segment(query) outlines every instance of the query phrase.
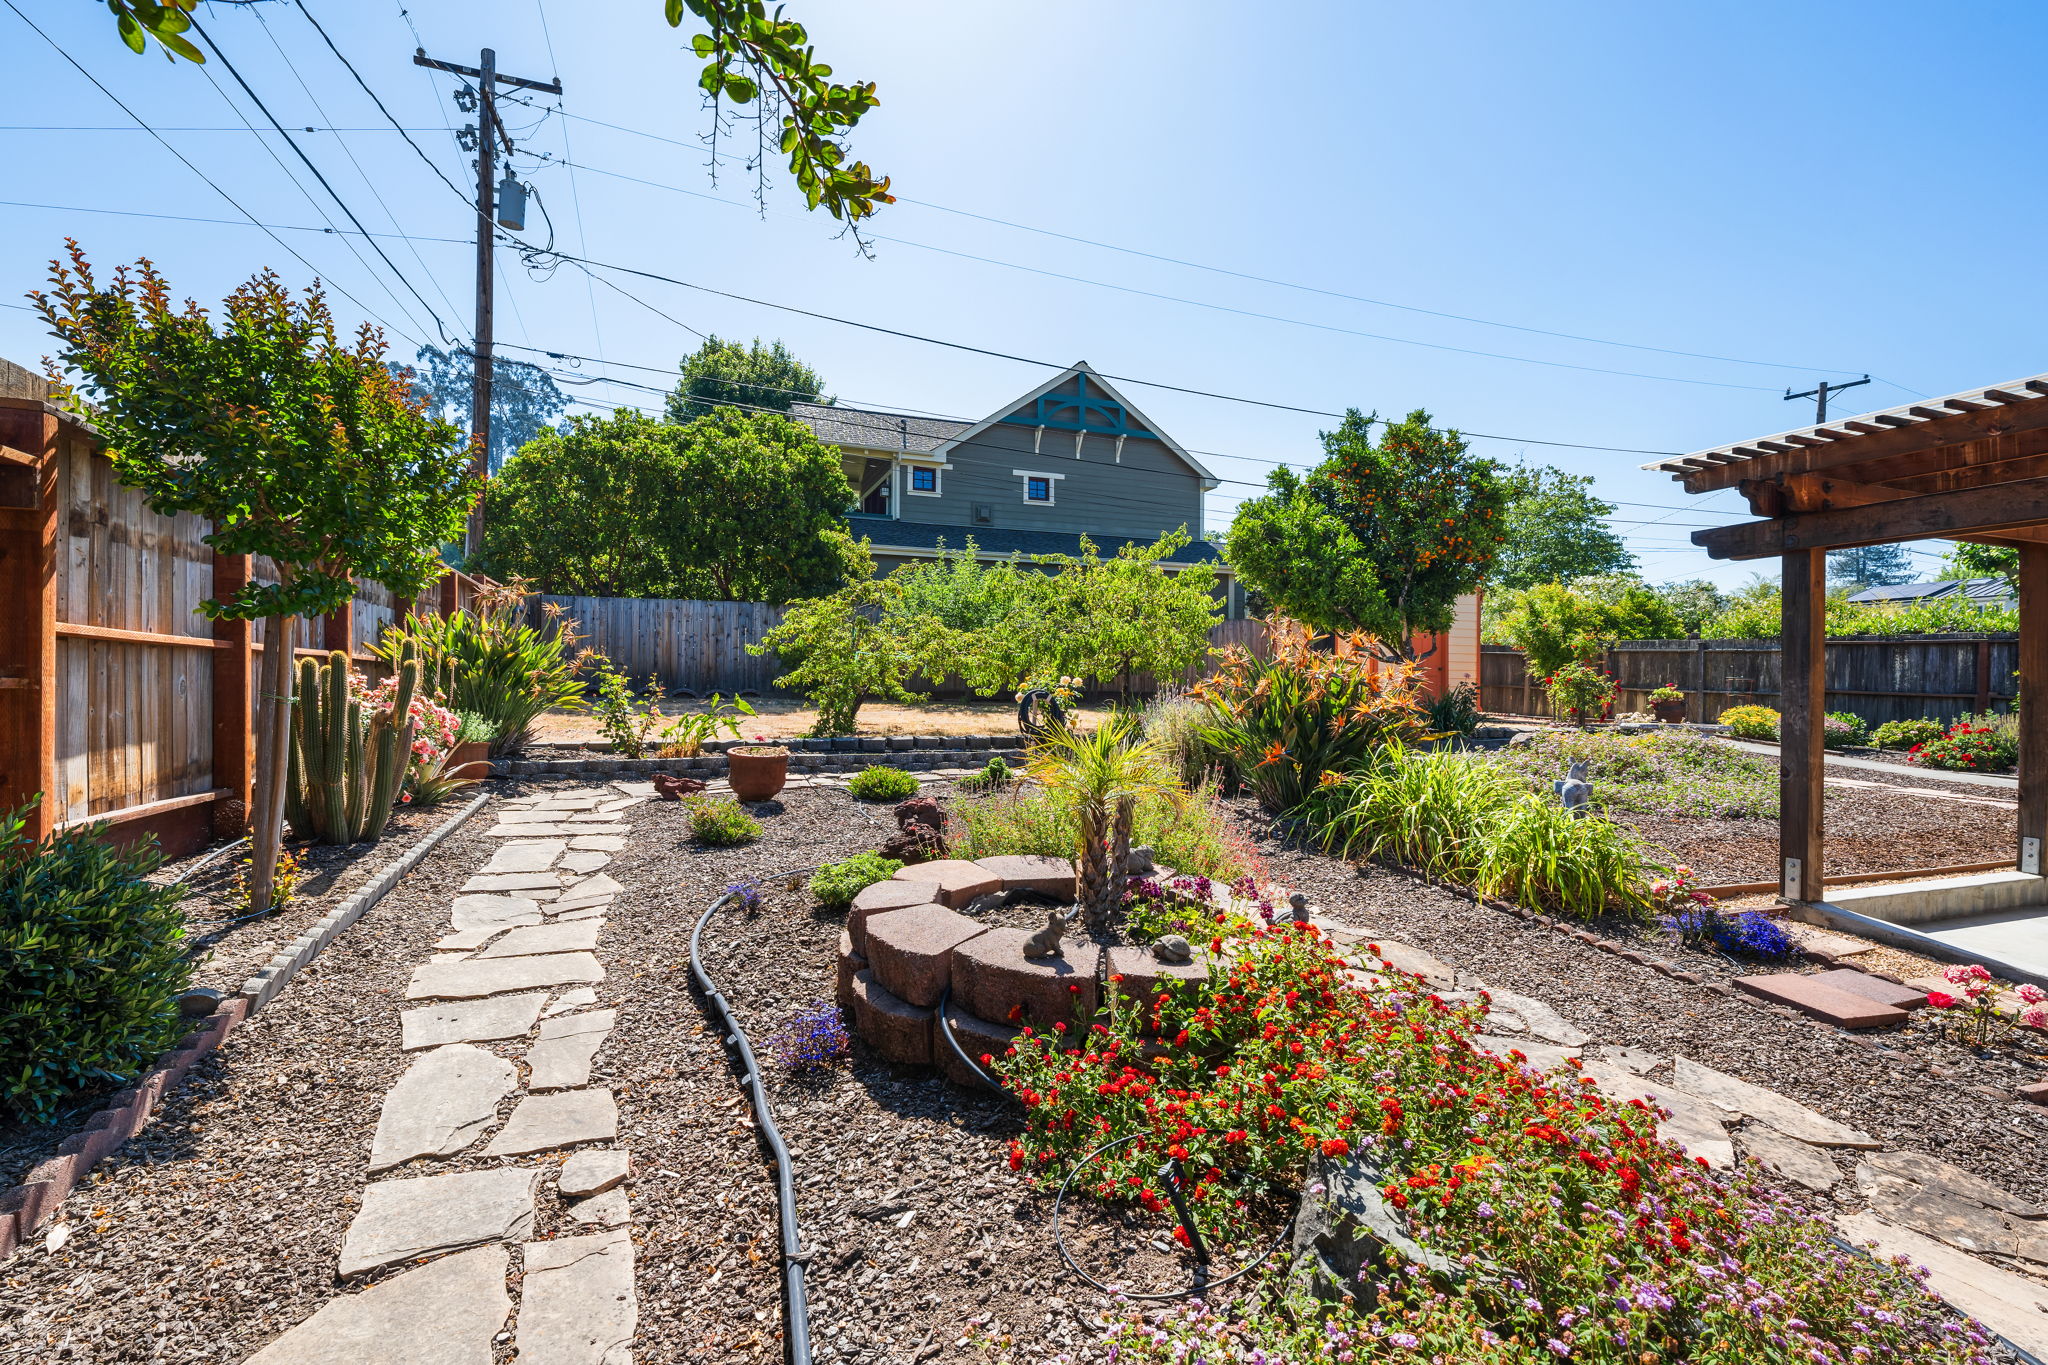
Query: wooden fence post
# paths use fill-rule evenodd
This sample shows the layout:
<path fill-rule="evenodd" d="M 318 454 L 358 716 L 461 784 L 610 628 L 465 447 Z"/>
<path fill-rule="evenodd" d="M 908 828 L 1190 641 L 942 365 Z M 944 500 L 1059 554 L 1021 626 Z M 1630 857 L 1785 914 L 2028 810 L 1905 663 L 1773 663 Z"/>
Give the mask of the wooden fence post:
<path fill-rule="evenodd" d="M 0 406 L 0 610 L 7 624 L 0 632 L 0 810 L 23 805 L 39 792 L 44 796 L 29 816 L 28 834 L 39 839 L 54 831 L 62 812 L 64 794 L 56 789 L 56 587 L 58 418 L 37 402 L 24 406 Z"/>
<path fill-rule="evenodd" d="M 353 641 L 353 618 L 354 604 L 352 599 L 322 618 L 323 648 L 329 651 L 340 651 L 352 659 L 354 654 Z"/>
<path fill-rule="evenodd" d="M 213 624 L 214 638 L 226 645 L 213 651 L 212 692 L 212 786 L 227 789 L 228 795 L 215 805 L 212 830 L 218 837 L 239 837 L 247 828 L 253 795 L 255 752 L 252 729 L 253 622 L 246 620 L 216 620 Z M 212 595 L 217 602 L 240 592 L 250 579 L 250 556 L 214 553 Z"/>

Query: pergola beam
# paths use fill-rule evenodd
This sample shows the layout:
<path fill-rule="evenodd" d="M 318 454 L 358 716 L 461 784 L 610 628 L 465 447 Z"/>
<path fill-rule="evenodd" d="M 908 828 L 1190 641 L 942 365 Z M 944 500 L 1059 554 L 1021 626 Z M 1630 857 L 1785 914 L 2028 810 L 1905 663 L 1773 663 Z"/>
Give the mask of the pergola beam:
<path fill-rule="evenodd" d="M 1690 471 L 1681 476 L 1687 491 L 1698 493 L 1731 487 L 1741 479 L 1770 479 L 1793 473 L 1817 472 L 1889 456 L 1972 442 L 1991 436 L 2048 428 L 2048 396 L 2008 405 L 1979 407 L 1961 413 L 1921 406 L 1908 410 L 1926 420 L 1839 440 L 1801 445 L 1786 437 L 1744 442 L 1746 448 L 1760 448 L 1770 453 L 1711 469 Z M 1884 414 L 1871 420 L 1885 421 Z"/>
<path fill-rule="evenodd" d="M 1691 539 L 1717 559 L 1746 560 L 1785 554 L 1795 550 L 1830 549 L 1916 539 L 1949 538 L 2048 523 L 2048 477 L 1812 512 L 1694 532 Z"/>

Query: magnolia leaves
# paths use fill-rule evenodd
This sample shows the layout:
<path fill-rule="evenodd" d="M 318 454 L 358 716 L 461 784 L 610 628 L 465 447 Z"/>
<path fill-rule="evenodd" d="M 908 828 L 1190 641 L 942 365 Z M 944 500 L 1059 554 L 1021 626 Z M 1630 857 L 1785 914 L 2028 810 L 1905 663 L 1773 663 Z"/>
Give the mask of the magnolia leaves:
<path fill-rule="evenodd" d="M 187 13 L 196 7 L 198 0 L 165 0 L 164 4 L 151 0 L 107 0 L 107 7 L 116 18 L 120 38 L 136 54 L 145 53 L 149 37 L 154 37 L 165 50 L 167 58 L 176 56 L 201 65 L 205 60 L 203 53 L 181 35 L 192 26 Z"/>
<path fill-rule="evenodd" d="M 866 163 L 848 160 L 844 138 L 865 112 L 879 104 L 874 83 L 833 83 L 831 66 L 816 60 L 803 25 L 768 12 L 763 0 L 666 0 L 665 15 L 671 27 L 680 27 L 687 12 L 705 22 L 710 32 L 693 36 L 692 51 L 707 62 L 697 82 L 708 97 L 746 106 L 765 94 L 774 106 L 765 116 L 781 115 L 780 148 L 809 208 L 825 207 L 834 217 L 856 222 L 871 215 L 879 205 L 894 202 L 887 177 L 877 180 Z"/>

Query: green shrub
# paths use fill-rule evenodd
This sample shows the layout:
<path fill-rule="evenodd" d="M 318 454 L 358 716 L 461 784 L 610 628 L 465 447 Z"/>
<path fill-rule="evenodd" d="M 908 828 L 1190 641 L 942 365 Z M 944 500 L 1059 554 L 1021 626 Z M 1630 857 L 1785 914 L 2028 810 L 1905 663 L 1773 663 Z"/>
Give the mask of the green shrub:
<path fill-rule="evenodd" d="M 1829 749 L 1844 749 L 1864 744 L 1868 738 L 1866 723 L 1853 713 L 1841 712 L 1830 712 L 1825 715 L 1823 725 L 1823 746 Z"/>
<path fill-rule="evenodd" d="M 1157 797 L 1141 798 L 1135 811 L 1132 844 L 1151 846 L 1155 864 L 1228 882 L 1258 870 L 1259 858 L 1249 841 L 1234 828 L 1213 792 L 1203 789 L 1176 799 Z M 1076 850 L 1074 815 L 1069 801 L 1042 789 L 1013 789 L 957 802 L 952 812 L 962 831 L 951 856 L 969 859 L 1015 854 L 1041 854 L 1071 860 Z"/>
<path fill-rule="evenodd" d="M 1163 690 L 1144 707 L 1140 720 L 1142 732 L 1165 756 L 1184 784 L 1190 787 L 1197 785 L 1218 757 L 1204 737 L 1204 730 L 1210 719 L 1209 708 L 1197 698 L 1176 690 Z"/>
<path fill-rule="evenodd" d="M 0 814 L 0 1106 L 30 1121 L 46 1120 L 65 1099 L 96 1086 L 115 1086 L 132 1078 L 179 1038 L 186 1027 L 175 998 L 189 982 L 180 889 L 146 881 L 161 861 L 152 843 L 116 848 L 101 839 L 106 826 L 71 828 L 38 843 L 26 833 L 30 807 Z"/>
<path fill-rule="evenodd" d="M 1431 699 L 1424 708 L 1425 722 L 1429 730 L 1436 733 L 1470 736 L 1478 729 L 1482 715 L 1478 691 L 1470 682 L 1463 682 L 1446 690 L 1443 694 Z"/>
<path fill-rule="evenodd" d="M 1878 748 L 1907 750 L 1939 738 L 1945 733 L 1945 727 L 1939 722 L 1926 718 L 1887 721 L 1881 724 L 1873 732 L 1872 741 Z"/>
<path fill-rule="evenodd" d="M 971 791 L 991 791 L 1008 787 L 1017 780 L 1017 775 L 1002 757 L 996 756 L 991 758 L 980 772 L 958 779 L 958 786 Z"/>
<path fill-rule="evenodd" d="M 1425 753 L 1394 749 L 1376 770 L 1323 788 L 1309 802 L 1306 815 L 1320 842 L 1342 857 L 1388 861 L 1415 867 L 1434 879 L 1470 886 L 1483 895 L 1502 897 L 1531 908 L 1589 916 L 1616 911 L 1640 918 L 1648 915 L 1644 851 L 1630 832 L 1601 816 L 1573 817 L 1548 793 L 1533 793 L 1514 772 L 1477 758 L 1453 753 Z"/>
<path fill-rule="evenodd" d="M 885 766 L 871 766 L 860 771 L 849 781 L 847 789 L 855 798 L 865 801 L 900 801 L 915 795 L 920 787 L 917 780 L 910 772 Z"/>
<path fill-rule="evenodd" d="M 1778 737 L 1780 714 L 1774 709 L 1758 705 L 1744 705 L 1727 709 L 1720 715 L 1719 722 L 1727 727 L 1730 735 L 1736 738 L 1774 742 Z"/>
<path fill-rule="evenodd" d="M 840 862 L 823 866 L 811 877 L 809 891 L 823 906 L 836 909 L 847 908 L 857 894 L 869 886 L 889 879 L 904 865 L 900 862 L 871 852 L 858 854 Z"/>
<path fill-rule="evenodd" d="M 549 604 L 546 625 L 537 628 L 518 622 L 520 603 L 515 595 L 501 594 L 496 598 L 444 617 L 415 615 L 385 631 L 375 648 L 380 657 L 395 666 L 411 647 L 423 665 L 423 681 L 449 709 L 479 714 L 490 727 L 493 756 L 501 756 L 525 743 L 534 719 L 550 708 L 578 710 L 585 704 L 575 626 Z"/>
<path fill-rule="evenodd" d="M 697 798 L 688 802 L 688 818 L 692 834 L 698 843 L 708 847 L 732 847 L 752 842 L 761 835 L 761 825 L 734 800 L 729 798 L 717 800 Z"/>

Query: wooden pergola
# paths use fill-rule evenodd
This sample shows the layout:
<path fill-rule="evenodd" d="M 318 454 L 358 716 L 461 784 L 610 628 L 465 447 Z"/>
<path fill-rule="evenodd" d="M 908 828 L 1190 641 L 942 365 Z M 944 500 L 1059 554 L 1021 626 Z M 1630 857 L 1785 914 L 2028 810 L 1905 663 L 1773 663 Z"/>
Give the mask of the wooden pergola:
<path fill-rule="evenodd" d="M 1644 466 L 1672 474 L 1691 494 L 1736 488 L 1762 520 L 1695 532 L 1691 539 L 1719 560 L 1779 559 L 1782 573 L 1781 794 L 1781 891 L 1788 901 L 1822 900 L 1825 567 L 1828 550 L 1928 538 L 2011 546 L 2019 549 L 2019 682 L 2021 731 L 2016 869 L 2038 876 L 2048 825 L 2048 697 L 2040 689 L 2048 677 L 2048 374 L 1701 451 Z"/>

